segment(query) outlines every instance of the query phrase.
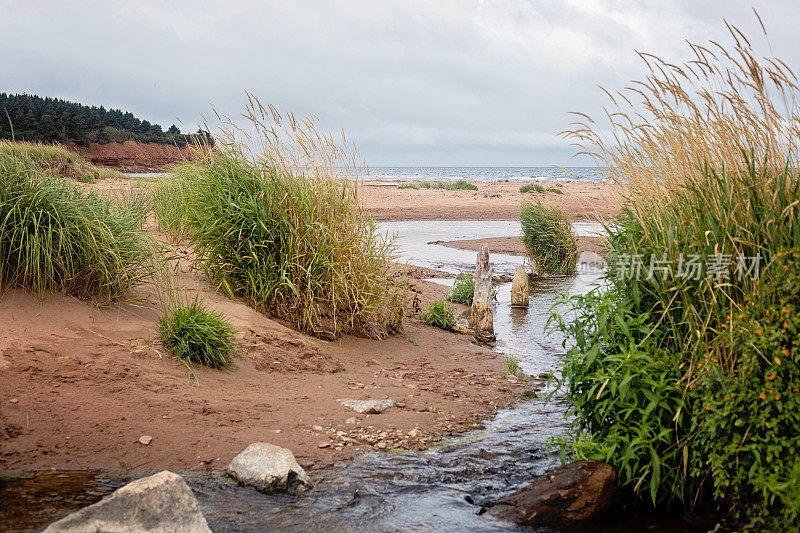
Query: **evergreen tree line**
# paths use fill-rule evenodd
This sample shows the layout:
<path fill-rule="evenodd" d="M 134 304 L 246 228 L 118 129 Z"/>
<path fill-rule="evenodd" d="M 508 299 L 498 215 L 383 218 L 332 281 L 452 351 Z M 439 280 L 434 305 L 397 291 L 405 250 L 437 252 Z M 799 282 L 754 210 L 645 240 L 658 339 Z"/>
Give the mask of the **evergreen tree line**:
<path fill-rule="evenodd" d="M 195 135 L 182 134 L 177 126 L 173 124 L 167 131 L 163 131 L 160 125 L 136 118 L 132 113 L 114 109 L 106 109 L 102 106 L 88 106 L 55 98 L 24 94 L 12 94 L 0 93 L 0 139 L 12 139 L 12 125 L 14 138 L 19 141 L 52 143 L 57 142 L 64 143 L 73 142 L 80 144 L 133 141 L 169 144 L 174 144 L 181 147 L 190 142 Z M 196 135 L 212 146 L 214 140 L 208 132 L 199 129 Z"/>

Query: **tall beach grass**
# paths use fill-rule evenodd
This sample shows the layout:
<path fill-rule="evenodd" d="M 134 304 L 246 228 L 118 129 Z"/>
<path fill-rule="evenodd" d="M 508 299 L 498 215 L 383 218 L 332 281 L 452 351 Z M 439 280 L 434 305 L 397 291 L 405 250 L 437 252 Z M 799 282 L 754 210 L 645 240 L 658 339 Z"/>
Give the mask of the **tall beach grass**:
<path fill-rule="evenodd" d="M 795 255 L 800 248 L 800 180 L 798 176 L 800 141 L 800 96 L 797 79 L 787 65 L 775 57 L 758 58 L 746 36 L 729 25 L 731 44 L 689 45 L 695 59 L 679 66 L 642 53 L 649 75 L 625 91 L 612 93 L 607 125 L 583 115 L 569 135 L 602 166 L 607 167 L 624 202 L 620 217 L 610 228 L 610 289 L 569 300 L 577 319 L 570 323 L 554 317 L 571 340 L 560 385 L 568 393 L 575 417 L 572 437 L 561 443 L 564 455 L 605 460 L 615 467 L 621 489 L 638 500 L 661 506 L 716 509 L 742 525 L 767 529 L 800 526 L 800 471 L 794 464 L 799 438 L 800 345 L 796 344 L 797 310 L 800 306 Z"/>
<path fill-rule="evenodd" d="M 400 328 L 406 294 L 405 287 L 393 280 L 394 245 L 381 234 L 374 221 L 358 207 L 355 182 L 360 163 L 357 153 L 345 140 L 316 132 L 315 116 L 300 120 L 291 115 L 285 117 L 272 107 L 265 107 L 252 95 L 244 115 L 246 124 L 241 127 L 225 117 L 222 135 L 218 135 L 217 151 L 194 163 L 186 163 L 172 168 L 170 181 L 157 191 L 156 210 L 160 226 L 175 235 L 188 234 L 201 263 L 215 284 L 230 295 L 242 297 L 258 309 L 287 320 L 303 331 L 329 339 L 345 332 L 380 338 Z"/>

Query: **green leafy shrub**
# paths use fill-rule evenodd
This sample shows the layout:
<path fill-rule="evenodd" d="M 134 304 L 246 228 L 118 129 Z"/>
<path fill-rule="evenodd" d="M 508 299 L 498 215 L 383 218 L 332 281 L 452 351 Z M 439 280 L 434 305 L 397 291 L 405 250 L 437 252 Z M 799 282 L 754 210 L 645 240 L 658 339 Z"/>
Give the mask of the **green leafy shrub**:
<path fill-rule="evenodd" d="M 188 365 L 199 363 L 217 369 L 226 369 L 231 356 L 235 353 L 236 343 L 236 330 L 220 313 L 209 311 L 196 296 L 191 302 L 172 305 L 160 320 L 158 326 L 160 338 L 165 348 L 178 359 Z"/>
<path fill-rule="evenodd" d="M 558 384 L 561 389 L 566 391 L 575 417 L 571 437 L 559 441 L 564 458 L 602 460 L 614 466 L 622 490 L 634 492 L 658 505 L 666 504 L 674 495 L 681 499 L 689 499 L 697 488 L 696 480 L 685 478 L 683 471 L 690 463 L 684 463 L 683 453 L 693 450 L 683 448 L 691 425 L 691 416 L 678 383 L 681 377 L 680 358 L 659 348 L 660 337 L 648 336 L 652 329 L 650 314 L 639 314 L 622 293 L 614 289 L 607 292 L 594 291 L 584 296 L 575 296 L 567 303 L 576 317 L 572 322 L 565 322 L 560 314 L 553 317 L 574 344 L 567 352 Z"/>
<path fill-rule="evenodd" d="M 424 322 L 429 325 L 445 330 L 452 330 L 455 324 L 455 307 L 447 304 L 444 300 L 434 300 L 429 304 L 428 308 L 421 316 Z"/>
<path fill-rule="evenodd" d="M 609 232 L 612 262 L 609 290 L 570 299 L 568 304 L 577 317 L 571 324 L 553 316 L 573 344 L 566 356 L 560 386 L 566 390 L 576 415 L 573 438 L 561 442 L 566 456 L 604 460 L 616 468 L 620 486 L 660 506 L 676 500 L 688 508 L 713 499 L 730 501 L 730 510 L 743 520 L 790 512 L 783 504 L 795 497 L 788 488 L 796 472 L 776 457 L 778 451 L 800 445 L 793 407 L 800 400 L 796 370 L 797 354 L 790 332 L 799 326 L 790 318 L 798 289 L 797 263 L 782 269 L 778 264 L 800 246 L 799 219 L 786 210 L 800 192 L 797 179 L 784 174 L 773 179 L 754 168 L 735 177 L 705 168 L 706 183 L 689 185 L 674 191 L 673 203 L 661 213 L 642 216 L 627 206 Z M 655 257 L 678 268 L 682 257 L 695 256 L 713 260 L 719 252 L 731 257 L 752 257 L 759 253 L 769 267 L 762 270 L 758 281 L 735 273 L 735 261 L 725 278 L 679 278 L 643 268 L 640 276 L 632 276 L 631 257 Z M 731 212 L 719 198 L 736 189 L 749 197 Z M 781 213 L 778 225 L 768 222 Z"/>
<path fill-rule="evenodd" d="M 746 302 L 739 313 L 733 311 L 727 323 L 731 333 L 729 350 L 739 356 L 729 360 L 719 359 L 716 354 L 707 353 L 702 362 L 702 374 L 697 386 L 701 397 L 694 415 L 694 424 L 700 437 L 700 443 L 710 463 L 716 496 L 720 501 L 735 495 L 733 511 L 741 518 L 766 524 L 800 525 L 800 472 L 796 458 L 800 438 L 798 434 L 800 406 L 800 345 L 797 341 L 800 330 L 800 252 L 793 250 L 777 254 L 764 273 L 763 289 Z M 704 475 L 707 465 L 697 464 L 696 475 Z"/>
<path fill-rule="evenodd" d="M 523 204 L 520 215 L 523 234 L 522 238 L 531 259 L 540 273 L 553 275 L 574 273 L 576 268 L 577 254 L 577 243 L 570 220 L 560 208 L 554 207 L 546 207 L 538 202 L 536 204 L 528 203 Z"/>
<path fill-rule="evenodd" d="M 81 298 L 98 297 L 116 299 L 130 288 L 143 282 L 154 273 L 153 244 L 143 231 L 145 199 L 137 195 L 120 202 L 112 202 L 93 192 L 85 193 L 70 181 L 57 177 L 54 170 L 29 157 L 27 153 L 11 153 L 0 151 L 0 284 L 6 287 L 21 287 L 38 292 L 53 290 L 71 294 Z"/>
<path fill-rule="evenodd" d="M 467 305 L 472 305 L 474 290 L 474 276 L 470 273 L 462 273 L 457 276 L 452 289 L 447 295 L 447 299 L 452 302 Z"/>

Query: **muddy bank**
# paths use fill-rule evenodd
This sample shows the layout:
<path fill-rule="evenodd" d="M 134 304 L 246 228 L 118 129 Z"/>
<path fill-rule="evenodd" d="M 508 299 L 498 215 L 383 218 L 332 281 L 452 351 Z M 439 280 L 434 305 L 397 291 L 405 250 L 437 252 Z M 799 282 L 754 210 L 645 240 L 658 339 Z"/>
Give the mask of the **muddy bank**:
<path fill-rule="evenodd" d="M 549 193 L 519 193 L 520 182 L 475 183 L 479 190 L 398 189 L 399 182 L 372 182 L 361 182 L 359 189 L 359 198 L 364 208 L 378 220 L 384 221 L 405 220 L 518 220 L 520 208 L 524 202 L 540 200 L 544 205 L 556 205 L 563 209 L 572 220 L 607 221 L 615 217 L 619 210 L 620 202 L 614 195 L 610 185 L 605 183 L 563 183 L 563 194 Z"/>
<path fill-rule="evenodd" d="M 101 144 L 93 143 L 87 146 L 70 143 L 67 148 L 83 156 L 94 164 L 112 168 L 126 172 L 162 172 L 171 164 L 178 162 L 197 159 L 197 153 L 190 145 L 180 148 L 172 144 L 150 143 L 142 143 L 134 141 L 126 141 L 122 143 L 114 142 Z"/>

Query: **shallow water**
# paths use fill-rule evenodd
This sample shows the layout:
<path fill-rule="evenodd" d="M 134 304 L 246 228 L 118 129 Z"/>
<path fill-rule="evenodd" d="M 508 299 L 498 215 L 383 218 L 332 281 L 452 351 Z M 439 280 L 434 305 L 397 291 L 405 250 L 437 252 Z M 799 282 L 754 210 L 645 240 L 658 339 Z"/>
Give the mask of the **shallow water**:
<path fill-rule="evenodd" d="M 346 461 L 308 469 L 316 484 L 313 490 L 302 496 L 282 494 L 267 495 L 247 487 L 240 487 L 220 473 L 183 473 L 192 488 L 213 531 L 264 531 L 270 529 L 285 531 L 515 531 L 516 527 L 482 514 L 483 510 L 498 499 L 527 484 L 558 462 L 555 453 L 547 450 L 547 440 L 565 431 L 568 423 L 564 416 L 566 406 L 562 396 L 544 404 L 545 390 L 540 390 L 537 398 L 500 411 L 484 428 L 447 438 L 423 453 L 364 453 Z M 600 274 L 538 279 L 532 283 L 530 309 L 510 309 L 510 283 L 499 286 L 495 311 L 496 350 L 518 359 L 521 370 L 532 376 L 554 371 L 563 355 L 562 338 L 557 334 L 546 336 L 543 328 L 561 291 L 585 292 L 599 283 Z M 26 529 L 44 524 L 93 501 L 121 486 L 128 478 L 124 475 L 81 473 L 45 474 L 31 480 L 6 482 L 0 493 L 0 530 Z M 431 239 L 508 235 L 506 226 L 482 223 L 471 227 L 466 223 L 450 233 L 437 222 L 385 224 L 386 231 L 399 231 L 402 255 L 417 264 L 419 253 L 442 247 L 424 244 Z M 685 531 L 690 528 L 676 517 L 623 515 L 613 516 L 604 524 L 564 529 L 560 531 Z M 493 255 L 492 259 L 498 272 L 515 268 L 519 258 Z M 446 261 L 447 268 L 461 268 L 460 259 Z"/>
<path fill-rule="evenodd" d="M 394 236 L 400 252 L 399 260 L 413 265 L 437 269 L 454 274 L 467 271 L 475 271 L 476 252 L 468 250 L 461 250 L 441 245 L 429 244 L 436 241 L 462 240 L 521 235 L 521 227 L 519 221 L 446 221 L 411 221 L 383 222 L 378 225 L 388 236 Z M 523 262 L 524 257 L 502 254 L 491 254 L 494 273 L 512 275 L 517 266 Z M 604 234 L 602 224 L 594 222 L 574 222 L 573 227 L 578 236 L 600 236 Z"/>

